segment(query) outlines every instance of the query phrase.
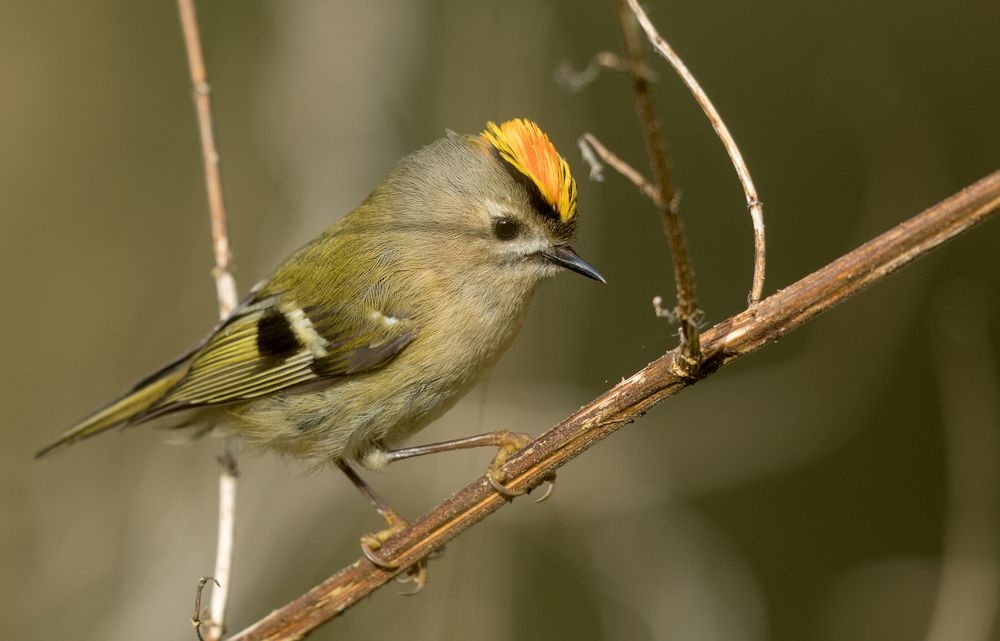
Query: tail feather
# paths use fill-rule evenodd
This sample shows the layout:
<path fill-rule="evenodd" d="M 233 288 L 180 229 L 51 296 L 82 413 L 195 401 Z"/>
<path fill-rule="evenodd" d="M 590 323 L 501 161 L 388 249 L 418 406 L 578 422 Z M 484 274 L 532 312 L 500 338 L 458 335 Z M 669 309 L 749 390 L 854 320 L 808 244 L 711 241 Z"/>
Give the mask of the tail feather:
<path fill-rule="evenodd" d="M 184 375 L 186 368 L 174 366 L 161 371 L 160 375 L 144 380 L 135 388 L 120 398 L 73 426 L 55 441 L 36 452 L 35 458 L 43 457 L 60 448 L 130 421 L 139 417 L 158 402 Z"/>

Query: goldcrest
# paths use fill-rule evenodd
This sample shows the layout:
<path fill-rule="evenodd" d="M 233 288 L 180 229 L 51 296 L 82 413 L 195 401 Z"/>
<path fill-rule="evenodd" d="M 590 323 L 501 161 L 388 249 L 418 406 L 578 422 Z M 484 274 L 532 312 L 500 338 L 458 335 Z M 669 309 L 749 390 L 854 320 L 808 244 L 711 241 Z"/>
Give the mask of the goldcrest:
<path fill-rule="evenodd" d="M 282 263 L 269 278 L 255 286 L 238 307 L 189 352 L 143 380 L 118 399 L 81 421 L 39 452 L 39 456 L 117 426 L 137 425 L 168 414 L 185 412 L 183 424 L 235 435 L 250 445 L 265 446 L 296 457 L 340 463 L 353 460 L 373 469 L 383 465 L 394 447 L 449 409 L 495 362 L 516 336 L 538 282 L 567 269 L 604 283 L 604 278 L 569 246 L 576 226 L 576 184 L 567 164 L 535 122 L 517 118 L 498 125 L 491 122 L 479 136 L 450 134 L 401 159 L 385 180 L 359 206 Z"/>

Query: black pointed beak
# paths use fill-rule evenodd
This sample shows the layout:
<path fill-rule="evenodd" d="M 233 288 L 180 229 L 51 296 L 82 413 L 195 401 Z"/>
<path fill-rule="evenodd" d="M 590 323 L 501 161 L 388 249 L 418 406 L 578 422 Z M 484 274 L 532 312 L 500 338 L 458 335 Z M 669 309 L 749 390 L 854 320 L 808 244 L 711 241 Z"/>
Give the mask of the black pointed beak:
<path fill-rule="evenodd" d="M 584 260 L 568 245 L 557 245 L 548 250 L 541 252 L 541 256 L 553 263 L 587 277 L 605 284 L 608 283 L 603 276 L 592 266 Z"/>

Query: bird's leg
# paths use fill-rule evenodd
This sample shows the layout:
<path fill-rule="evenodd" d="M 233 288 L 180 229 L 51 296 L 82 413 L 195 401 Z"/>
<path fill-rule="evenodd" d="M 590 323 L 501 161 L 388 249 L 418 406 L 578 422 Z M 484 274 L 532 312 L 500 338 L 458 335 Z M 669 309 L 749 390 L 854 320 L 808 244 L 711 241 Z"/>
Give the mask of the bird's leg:
<path fill-rule="evenodd" d="M 527 434 L 508 431 L 496 431 L 473 436 L 424 445 L 384 451 L 383 455 L 386 463 L 442 452 L 481 447 L 495 447 L 498 451 L 486 474 L 487 479 L 492 487 L 499 493 L 509 498 L 519 496 L 527 492 L 523 490 L 513 490 L 502 484 L 505 480 L 502 467 L 511 455 L 527 446 L 533 439 Z M 537 502 L 544 500 L 550 496 L 555 476 L 548 479 L 549 486 L 545 493 Z"/>
<path fill-rule="evenodd" d="M 380 548 L 384 542 L 404 529 L 409 524 L 379 496 L 349 464 L 342 460 L 338 460 L 337 465 L 352 483 L 369 501 L 387 523 L 388 528 L 374 533 L 366 534 L 361 537 L 361 548 L 364 556 L 375 566 L 388 571 L 398 570 L 398 565 L 379 558 L 374 552 Z M 414 594 L 420 591 L 426 583 L 427 575 L 427 569 L 426 560 L 422 559 L 412 566 L 408 572 L 408 580 L 414 582 L 414 589 L 406 594 Z"/>

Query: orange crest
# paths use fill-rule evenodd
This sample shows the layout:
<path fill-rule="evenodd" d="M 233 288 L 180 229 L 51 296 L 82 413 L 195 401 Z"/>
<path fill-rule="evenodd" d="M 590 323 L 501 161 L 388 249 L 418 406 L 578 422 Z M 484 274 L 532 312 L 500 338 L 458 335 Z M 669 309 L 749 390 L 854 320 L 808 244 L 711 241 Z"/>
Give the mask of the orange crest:
<path fill-rule="evenodd" d="M 526 177 L 537 187 L 543 198 L 555 211 L 563 223 L 571 222 L 576 212 L 576 185 L 566 161 L 560 156 L 546 134 L 532 121 L 525 119 L 512 119 L 498 125 L 490 121 L 481 135 L 482 140 L 496 149 L 501 158 Z"/>

